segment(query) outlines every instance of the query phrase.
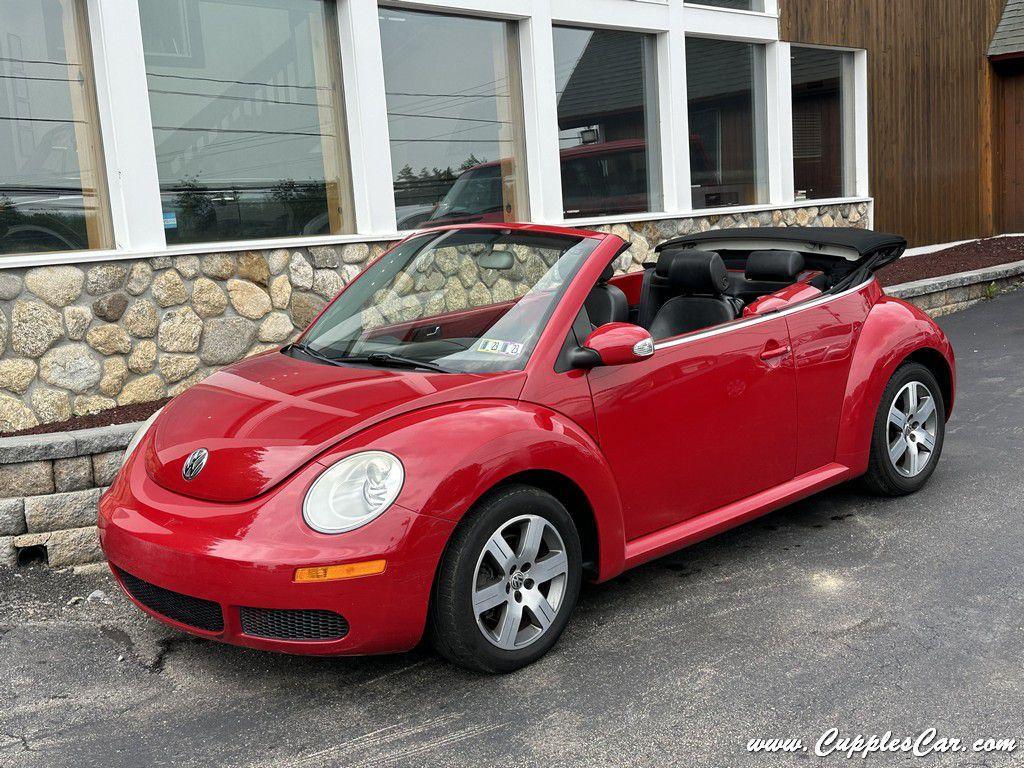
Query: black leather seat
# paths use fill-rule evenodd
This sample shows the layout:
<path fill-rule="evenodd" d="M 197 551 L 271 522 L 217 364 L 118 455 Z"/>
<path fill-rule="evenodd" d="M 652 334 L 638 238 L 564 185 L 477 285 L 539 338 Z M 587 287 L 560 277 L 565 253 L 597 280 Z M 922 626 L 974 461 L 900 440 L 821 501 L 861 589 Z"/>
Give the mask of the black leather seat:
<path fill-rule="evenodd" d="M 760 250 L 750 252 L 745 267 L 745 273 L 741 276 L 736 274 L 730 275 L 730 286 L 729 293 L 749 303 L 759 297 L 776 291 L 795 282 L 804 267 L 803 255 L 796 251 L 786 250 Z"/>
<path fill-rule="evenodd" d="M 594 328 L 613 322 L 627 322 L 629 314 L 628 300 L 622 291 L 608 282 L 614 276 L 614 269 L 612 265 L 608 265 L 587 297 L 584 304 L 590 322 Z"/>
<path fill-rule="evenodd" d="M 790 283 L 795 282 L 800 273 L 804 270 L 804 258 L 800 252 L 789 250 L 760 250 L 751 252 L 748 257 L 745 268 L 745 276 L 748 280 L 757 281 L 770 281 Z"/>
<path fill-rule="evenodd" d="M 726 295 L 729 283 L 726 267 L 718 253 L 707 251 L 678 251 L 668 250 L 662 252 L 652 274 L 645 275 L 645 290 L 642 298 L 641 317 L 650 321 L 646 326 L 654 339 L 663 339 L 732 321 L 739 316 L 744 303 L 734 297 Z"/>

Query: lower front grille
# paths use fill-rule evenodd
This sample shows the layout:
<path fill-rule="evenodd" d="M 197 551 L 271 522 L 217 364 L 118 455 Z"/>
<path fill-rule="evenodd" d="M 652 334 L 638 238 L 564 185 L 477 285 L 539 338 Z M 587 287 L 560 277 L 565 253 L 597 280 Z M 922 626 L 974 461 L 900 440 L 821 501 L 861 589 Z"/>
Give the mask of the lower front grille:
<path fill-rule="evenodd" d="M 117 568 L 117 573 L 130 595 L 140 603 L 155 612 L 182 624 L 209 632 L 221 632 L 224 628 L 222 609 L 216 602 L 209 601 L 175 592 L 149 583 Z"/>
<path fill-rule="evenodd" d="M 349 629 L 348 621 L 338 613 L 325 610 L 293 610 L 243 607 L 239 609 L 242 630 L 246 635 L 270 639 L 296 641 L 316 641 L 337 640 L 347 636 Z"/>

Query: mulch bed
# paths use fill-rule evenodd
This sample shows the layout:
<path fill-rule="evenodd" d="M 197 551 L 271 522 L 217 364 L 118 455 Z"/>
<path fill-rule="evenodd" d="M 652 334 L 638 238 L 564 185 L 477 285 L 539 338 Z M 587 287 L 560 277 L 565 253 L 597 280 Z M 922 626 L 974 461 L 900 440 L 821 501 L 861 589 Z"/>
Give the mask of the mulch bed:
<path fill-rule="evenodd" d="M 120 424 L 125 424 L 145 420 L 158 409 L 169 402 L 170 398 L 164 398 L 160 400 L 117 407 L 92 415 L 77 417 L 64 421 L 44 424 L 24 430 L 4 434 L 0 437 L 6 437 L 42 434 L 92 428 Z"/>
<path fill-rule="evenodd" d="M 932 277 L 936 277 L 1024 260 L 1024 237 L 1002 237 L 978 240 L 935 252 L 902 258 L 880 270 L 877 276 L 882 286 L 890 286 Z"/>
<path fill-rule="evenodd" d="M 879 271 L 878 278 L 883 286 L 892 285 L 1024 260 L 1024 237 L 1004 237 L 978 240 L 935 252 L 903 258 Z M 13 436 L 39 434 L 67 431 L 141 421 L 147 418 L 170 399 L 166 398 L 158 401 L 117 407 L 94 415 L 73 418 L 66 421 L 42 425 L 1 436 Z"/>

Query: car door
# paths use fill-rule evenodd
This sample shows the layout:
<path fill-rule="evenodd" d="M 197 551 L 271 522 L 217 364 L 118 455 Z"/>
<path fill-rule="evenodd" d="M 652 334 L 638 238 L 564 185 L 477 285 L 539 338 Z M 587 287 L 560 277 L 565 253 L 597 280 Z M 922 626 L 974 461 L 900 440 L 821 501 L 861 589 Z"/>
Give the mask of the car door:
<path fill-rule="evenodd" d="M 798 436 L 797 474 L 809 472 L 835 460 L 837 440 L 849 375 L 858 336 L 872 304 L 871 300 L 860 290 L 820 303 L 816 303 L 789 314 L 786 319 L 790 330 L 797 381 L 799 403 L 796 420 Z"/>
<path fill-rule="evenodd" d="M 592 369 L 589 376 L 600 442 L 619 483 L 627 541 L 788 481 L 794 476 L 796 453 L 796 384 L 786 319 L 766 317 L 660 341 L 652 358 L 631 364 Z"/>

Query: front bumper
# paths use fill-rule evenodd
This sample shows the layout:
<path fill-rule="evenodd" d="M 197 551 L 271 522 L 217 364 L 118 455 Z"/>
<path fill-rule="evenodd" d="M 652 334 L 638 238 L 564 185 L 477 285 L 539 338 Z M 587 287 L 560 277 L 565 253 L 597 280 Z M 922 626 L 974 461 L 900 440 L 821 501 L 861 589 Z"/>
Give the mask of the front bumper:
<path fill-rule="evenodd" d="M 204 502 L 166 491 L 149 478 L 141 462 L 131 461 L 100 501 L 99 524 L 100 542 L 119 584 L 138 607 L 159 619 L 190 633 L 233 644 L 299 654 L 338 655 L 401 652 L 413 648 L 423 635 L 434 573 L 454 523 L 418 514 L 397 505 L 361 529 L 340 535 L 324 535 L 306 528 L 301 515 L 302 499 L 322 467 L 311 465 L 254 501 L 236 504 Z M 281 639 L 252 618 L 259 615 L 274 622 L 283 617 L 331 619 L 328 614 L 344 617 L 345 632 L 330 639 Z M 382 559 L 388 561 L 384 573 L 330 582 L 294 583 L 295 568 Z"/>

